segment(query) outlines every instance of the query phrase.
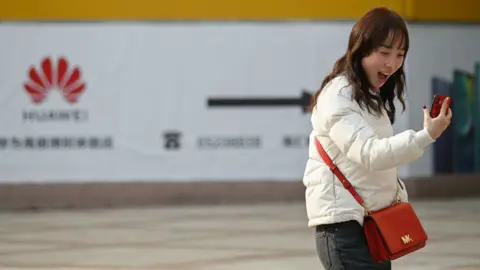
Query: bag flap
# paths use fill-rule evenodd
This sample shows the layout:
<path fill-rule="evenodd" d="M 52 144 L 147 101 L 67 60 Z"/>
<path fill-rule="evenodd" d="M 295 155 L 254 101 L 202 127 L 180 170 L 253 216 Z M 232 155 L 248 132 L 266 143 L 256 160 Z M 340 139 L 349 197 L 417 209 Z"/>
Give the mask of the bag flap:
<path fill-rule="evenodd" d="M 412 207 L 409 203 L 402 202 L 390 207 L 373 213 L 366 219 L 372 219 L 376 225 L 379 232 L 382 236 L 388 248 L 392 253 L 396 253 L 402 250 L 424 242 L 428 239 L 427 235 Z"/>

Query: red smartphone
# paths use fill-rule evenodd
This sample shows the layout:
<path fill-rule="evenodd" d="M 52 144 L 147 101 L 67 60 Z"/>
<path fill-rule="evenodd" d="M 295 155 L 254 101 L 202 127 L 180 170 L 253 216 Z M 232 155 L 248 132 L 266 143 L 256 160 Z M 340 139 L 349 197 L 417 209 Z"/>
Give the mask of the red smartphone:
<path fill-rule="evenodd" d="M 442 95 L 435 95 L 432 103 L 430 114 L 431 117 L 434 118 L 438 116 L 441 110 L 442 105 L 445 100 L 448 96 Z M 451 101 L 451 98 L 449 98 L 447 106 L 447 111 L 450 107 Z"/>

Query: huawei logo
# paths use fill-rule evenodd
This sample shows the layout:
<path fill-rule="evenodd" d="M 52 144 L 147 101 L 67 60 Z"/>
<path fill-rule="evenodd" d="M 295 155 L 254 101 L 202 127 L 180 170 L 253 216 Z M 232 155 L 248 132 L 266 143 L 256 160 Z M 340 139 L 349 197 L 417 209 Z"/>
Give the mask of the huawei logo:
<path fill-rule="evenodd" d="M 72 104 L 77 102 L 80 96 L 84 91 L 86 87 L 86 83 L 82 81 L 80 68 L 77 66 L 70 66 L 68 60 L 63 57 L 59 58 L 55 64 L 50 56 L 43 59 L 39 67 L 32 66 L 29 70 L 28 74 L 29 78 L 29 81 L 25 82 L 24 87 L 26 91 L 30 96 L 32 101 L 37 104 L 43 102 L 51 90 L 58 90 L 66 101 Z"/>

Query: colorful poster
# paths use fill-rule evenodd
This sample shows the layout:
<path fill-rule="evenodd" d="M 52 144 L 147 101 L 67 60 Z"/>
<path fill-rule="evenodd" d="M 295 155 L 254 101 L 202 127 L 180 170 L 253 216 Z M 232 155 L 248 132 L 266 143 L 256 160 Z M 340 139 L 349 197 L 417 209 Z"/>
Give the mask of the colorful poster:
<path fill-rule="evenodd" d="M 434 149 L 433 160 L 434 174 L 448 174 L 453 173 L 454 169 L 453 154 L 453 128 L 449 127 L 445 132 L 436 142 L 433 147 Z M 441 95 L 452 96 L 452 83 L 448 80 L 437 77 L 432 77 L 432 99 L 434 95 Z"/>
<path fill-rule="evenodd" d="M 474 113 L 474 102 L 473 79 L 473 75 L 470 73 L 463 70 L 456 69 L 454 72 L 452 102 L 454 114 L 453 115 L 454 141 L 453 148 L 454 163 L 455 173 L 470 173 L 474 171 L 474 150 L 475 130 L 473 117 Z"/>
<path fill-rule="evenodd" d="M 475 151 L 474 155 L 475 159 L 475 171 L 478 172 L 480 171 L 480 62 L 475 63 L 474 79 L 474 94 L 475 98 L 474 107 L 475 105 L 474 121 L 476 128 L 474 144 Z"/>

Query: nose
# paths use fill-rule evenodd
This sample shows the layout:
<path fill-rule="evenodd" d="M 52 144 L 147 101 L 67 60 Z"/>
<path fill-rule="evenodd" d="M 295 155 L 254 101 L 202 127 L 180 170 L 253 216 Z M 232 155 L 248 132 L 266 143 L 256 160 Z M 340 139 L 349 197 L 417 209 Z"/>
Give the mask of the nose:
<path fill-rule="evenodd" d="M 394 68 L 394 64 L 393 66 L 392 61 L 388 60 L 385 62 L 385 66 L 390 73 Z"/>
<path fill-rule="evenodd" d="M 392 68 L 392 65 L 390 60 L 388 60 L 385 62 L 385 66 L 388 68 Z"/>
<path fill-rule="evenodd" d="M 385 67 L 391 72 L 395 70 L 401 65 L 400 61 L 401 61 L 399 58 L 394 55 L 391 55 L 385 59 Z"/>

